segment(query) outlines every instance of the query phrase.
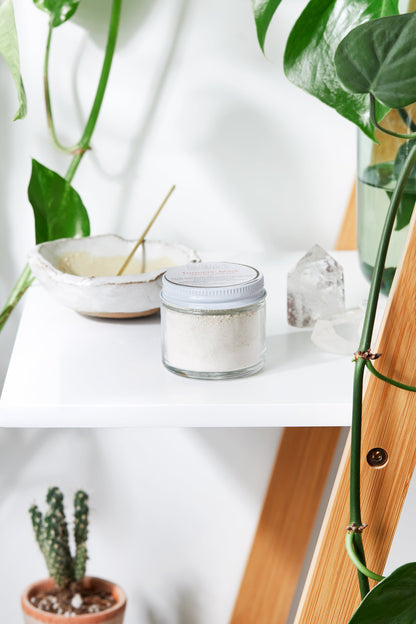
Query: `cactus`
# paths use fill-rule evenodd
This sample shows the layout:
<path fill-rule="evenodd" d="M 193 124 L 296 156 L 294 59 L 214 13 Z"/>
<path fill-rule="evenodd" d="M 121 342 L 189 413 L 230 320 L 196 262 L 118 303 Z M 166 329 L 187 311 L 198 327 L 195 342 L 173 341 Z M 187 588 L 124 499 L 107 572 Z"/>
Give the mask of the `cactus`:
<path fill-rule="evenodd" d="M 74 498 L 75 518 L 74 528 L 75 556 L 72 558 L 69 542 L 69 535 L 63 503 L 63 496 L 58 487 L 50 487 L 47 492 L 46 501 L 49 507 L 43 517 L 37 505 L 32 505 L 29 511 L 36 540 L 44 557 L 49 573 L 54 579 L 57 587 L 62 588 L 74 581 L 79 581 L 84 578 L 87 558 L 86 542 L 88 531 L 88 495 L 82 491 L 77 491 Z"/>
<path fill-rule="evenodd" d="M 77 581 L 83 578 L 85 573 L 87 558 L 87 551 L 86 544 L 88 533 L 88 515 L 89 509 L 87 503 L 88 499 L 88 495 L 84 492 L 80 490 L 74 495 L 74 513 L 75 523 L 74 528 L 75 548 L 76 548 L 74 560 L 74 576 Z"/>
<path fill-rule="evenodd" d="M 37 506 L 34 504 L 30 507 L 29 511 L 36 540 L 43 555 L 45 555 L 45 533 L 43 521 L 42 514 Z"/>

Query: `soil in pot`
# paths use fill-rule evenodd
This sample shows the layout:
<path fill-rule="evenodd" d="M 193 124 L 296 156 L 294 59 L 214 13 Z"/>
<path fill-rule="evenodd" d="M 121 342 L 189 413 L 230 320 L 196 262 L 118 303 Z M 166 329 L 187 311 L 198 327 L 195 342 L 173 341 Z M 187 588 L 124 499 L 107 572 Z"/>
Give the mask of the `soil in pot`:
<path fill-rule="evenodd" d="M 47 612 L 70 617 L 76 615 L 80 615 L 98 613 L 107 609 L 115 605 L 116 601 L 111 592 L 103 589 L 99 589 L 92 587 L 85 587 L 78 583 L 73 583 L 66 588 L 60 589 L 55 587 L 40 592 L 30 598 L 30 602 L 34 607 Z"/>
<path fill-rule="evenodd" d="M 34 583 L 23 592 L 21 602 L 26 624 L 46 623 L 51 624 L 62 624 L 67 621 L 68 617 L 86 624 L 122 624 L 126 605 L 126 597 L 124 592 L 120 587 L 109 581 L 93 577 L 85 577 L 81 583 L 74 583 L 65 590 L 56 590 L 53 578 L 42 580 Z"/>

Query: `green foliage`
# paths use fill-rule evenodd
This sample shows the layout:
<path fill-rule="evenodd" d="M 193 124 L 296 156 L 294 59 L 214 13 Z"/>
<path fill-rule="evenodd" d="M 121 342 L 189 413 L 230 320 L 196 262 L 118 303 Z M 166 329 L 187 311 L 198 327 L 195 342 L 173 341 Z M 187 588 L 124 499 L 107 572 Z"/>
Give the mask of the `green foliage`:
<path fill-rule="evenodd" d="M 416 61 L 416 48 L 413 44 L 416 36 L 416 15 L 411 13 L 392 17 L 385 17 L 368 22 L 352 30 L 341 42 L 335 54 L 335 65 L 340 78 L 347 88 L 357 93 L 372 94 L 376 99 L 393 108 L 399 109 L 416 101 L 416 77 L 414 71 L 414 65 Z M 414 167 L 410 174 L 398 208 L 395 229 L 400 230 L 409 224 L 416 199 L 416 170 Z M 393 170 L 396 180 L 414 141 L 408 141 L 399 148 L 395 160 Z M 388 192 L 390 199 L 393 193 Z"/>
<path fill-rule="evenodd" d="M 400 567 L 378 584 L 369 592 L 353 615 L 348 624 L 415 624 L 416 620 L 416 563 L 410 563 Z"/>
<path fill-rule="evenodd" d="M 274 14 L 277 8 L 280 4 L 282 0 L 252 0 L 252 5 L 255 18 L 258 40 L 263 53 L 264 51 L 264 47 L 267 31 Z"/>
<path fill-rule="evenodd" d="M 416 14 L 410 13 L 397 16 L 383 18 L 371 21 L 351 31 L 340 44 L 335 54 L 335 63 L 338 74 L 345 86 L 355 93 L 373 94 L 376 99 L 388 107 L 397 109 L 402 108 L 416 101 L 416 75 L 414 69 L 416 61 Z"/>
<path fill-rule="evenodd" d="M 416 192 L 407 193 L 405 192 L 402 197 L 398 208 L 395 225 L 395 230 L 398 231 L 402 229 L 407 226 L 410 222 L 416 200 Z M 389 191 L 386 191 L 390 201 L 392 199 L 393 193 Z"/>
<path fill-rule="evenodd" d="M 397 0 L 310 0 L 289 35 L 284 56 L 285 73 L 292 82 L 314 95 L 353 122 L 368 135 L 374 138 L 374 127 L 390 108 L 398 109 L 403 119 L 407 116 L 402 109 L 416 101 L 416 13 L 399 15 Z M 397 214 L 396 229 L 400 229 L 409 222 L 416 198 L 416 140 L 413 132 L 407 144 L 398 150 L 393 169 L 397 184 L 392 196 L 376 261 L 359 349 L 369 349 L 371 341 L 377 302 L 392 228 Z M 348 624 L 416 624 L 416 562 L 399 568 L 367 594 Z M 351 470 L 354 477 L 351 481 L 350 506 L 351 522 L 360 519 L 360 455 L 362 396 L 361 390 L 363 366 L 360 374 L 355 375 L 351 448 Z M 261 12 L 254 12 L 261 48 L 272 14 L 280 3 L 270 1 L 261 4 Z M 363 596 L 368 590 L 367 573 L 355 562 L 359 570 L 360 588 Z M 375 102 L 375 115 L 371 119 L 370 102 Z M 408 127 L 414 131 L 415 123 L 408 118 Z M 392 132 L 387 132 L 399 138 L 407 138 Z M 364 552 L 360 551 L 359 558 L 364 560 Z"/>
<path fill-rule="evenodd" d="M 56 27 L 69 20 L 76 11 L 81 0 L 33 0 L 35 6 L 49 14 L 50 18 L 50 22 L 53 27 Z"/>
<path fill-rule="evenodd" d="M 107 42 L 99 80 L 93 103 L 82 135 L 74 150 L 64 148 L 73 156 L 64 178 L 34 161 L 28 192 L 33 207 L 35 219 L 36 241 L 40 242 L 65 237 L 89 235 L 90 231 L 88 214 L 79 196 L 71 186 L 71 182 L 84 155 L 88 150 L 101 108 L 113 60 L 121 14 L 122 0 L 111 0 L 111 10 Z M 34 0 L 35 6 L 49 14 L 49 24 L 46 45 L 43 81 L 48 124 L 54 141 L 58 148 L 63 148 L 57 139 L 53 122 L 50 93 L 48 83 L 48 59 L 53 28 L 67 21 L 75 12 L 81 0 Z M 0 10 L 0 54 L 4 54 L 11 68 L 18 90 L 18 94 L 21 105 L 16 118 L 22 117 L 25 113 L 26 105 L 22 81 L 20 77 L 14 19 L 11 9 L 11 0 L 5 0 L 4 5 Z M 2 330 L 23 295 L 33 280 L 30 270 L 26 265 L 0 312 L 0 331 Z"/>
<path fill-rule="evenodd" d="M 310 0 L 306 7 L 296 22 L 288 38 L 284 58 L 285 75 L 295 84 L 333 108 L 343 116 L 354 123 L 373 139 L 374 131 L 370 121 L 368 99 L 363 95 L 349 92 L 339 80 L 334 62 L 334 56 L 338 45 L 350 30 L 361 23 L 381 17 L 398 14 L 398 0 Z M 259 41 L 263 50 L 265 36 L 273 15 L 280 3 L 275 0 L 265 0 L 261 2 L 253 2 L 254 13 Z M 380 119 L 384 116 L 388 109 L 380 109 Z"/>
<path fill-rule="evenodd" d="M 68 237 L 83 236 L 88 236 L 90 232 L 88 213 L 79 195 L 67 180 L 33 159 L 32 164 L 32 172 L 28 190 L 28 196 L 34 212 L 35 221 L 36 243 Z"/>
<path fill-rule="evenodd" d="M 413 167 L 408 178 L 403 196 L 402 197 L 398 209 L 396 220 L 395 229 L 400 230 L 407 226 L 410 221 L 416 201 L 416 167 Z M 416 141 L 415 139 L 406 142 L 398 149 L 394 163 L 393 172 L 396 179 L 397 179 L 410 150 Z M 389 199 L 391 199 L 392 193 L 388 192 Z"/>
<path fill-rule="evenodd" d="M 284 67 L 286 76 L 295 84 L 333 108 L 340 114 L 357 125 L 369 136 L 373 137 L 373 130 L 369 115 L 369 108 L 367 98 L 348 91 L 339 80 L 334 62 L 334 55 L 339 43 L 352 28 L 367 20 L 398 12 L 398 0 L 386 2 L 372 2 L 368 0 L 311 0 L 295 24 L 288 39 L 284 56 Z"/>
<path fill-rule="evenodd" d="M 88 496 L 84 491 L 77 491 L 74 498 L 74 514 L 75 518 L 74 531 L 74 537 L 76 548 L 75 557 L 71 555 L 68 530 L 63 503 L 63 496 L 58 487 L 50 487 L 47 493 L 46 500 L 48 508 L 43 517 L 37 505 L 32 505 L 29 511 L 36 540 L 44 557 L 50 576 L 54 578 L 57 587 L 63 588 L 73 581 L 79 581 L 84 577 L 87 558 L 86 542 L 88 531 L 88 508 L 87 504 Z"/>
<path fill-rule="evenodd" d="M 19 108 L 13 120 L 24 118 L 27 112 L 27 107 L 26 96 L 20 70 L 20 59 L 17 34 L 15 22 L 13 5 L 11 0 L 6 0 L 0 7 L 0 53 L 4 58 L 9 68 L 16 87 L 19 105 Z"/>

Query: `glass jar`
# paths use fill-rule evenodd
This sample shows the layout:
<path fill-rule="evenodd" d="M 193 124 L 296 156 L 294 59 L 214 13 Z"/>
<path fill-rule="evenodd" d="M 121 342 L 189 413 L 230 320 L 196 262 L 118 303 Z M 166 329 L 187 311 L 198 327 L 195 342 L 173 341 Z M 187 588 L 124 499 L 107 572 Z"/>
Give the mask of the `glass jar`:
<path fill-rule="evenodd" d="M 162 361 L 168 369 L 183 376 L 204 379 L 224 379 L 246 376 L 257 372 L 263 367 L 265 354 L 265 292 L 263 275 L 251 266 L 225 262 L 221 263 L 195 263 L 169 269 L 165 273 L 162 281 L 161 306 L 162 338 Z"/>
<path fill-rule="evenodd" d="M 391 197 L 397 181 L 397 177 L 408 148 L 408 141 L 384 134 L 377 129 L 376 136 L 378 143 L 374 142 L 360 131 L 358 138 L 357 215 L 357 243 L 361 267 L 366 277 L 371 280 L 380 239 Z M 381 289 L 385 294 L 389 292 L 408 232 L 408 226 L 416 198 L 416 177 L 414 169 L 409 178 L 399 208 L 391 238 L 386 261 Z M 401 118 L 396 110 L 391 110 L 381 123 L 381 125 L 397 132 L 404 133 L 412 131 Z M 409 125 L 416 121 L 415 108 L 413 104 L 406 109 L 409 119 Z"/>

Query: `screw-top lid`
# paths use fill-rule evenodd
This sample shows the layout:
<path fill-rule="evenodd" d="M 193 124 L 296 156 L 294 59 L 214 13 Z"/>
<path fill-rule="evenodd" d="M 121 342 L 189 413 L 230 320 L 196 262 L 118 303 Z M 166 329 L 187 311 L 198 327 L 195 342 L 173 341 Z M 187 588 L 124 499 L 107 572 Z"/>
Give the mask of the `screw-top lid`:
<path fill-rule="evenodd" d="M 242 264 L 223 262 L 203 262 L 174 267 L 167 270 L 163 277 L 161 298 L 164 303 L 184 308 L 201 310 L 230 309 L 242 307 L 255 303 L 266 295 L 263 275 L 255 268 Z"/>

